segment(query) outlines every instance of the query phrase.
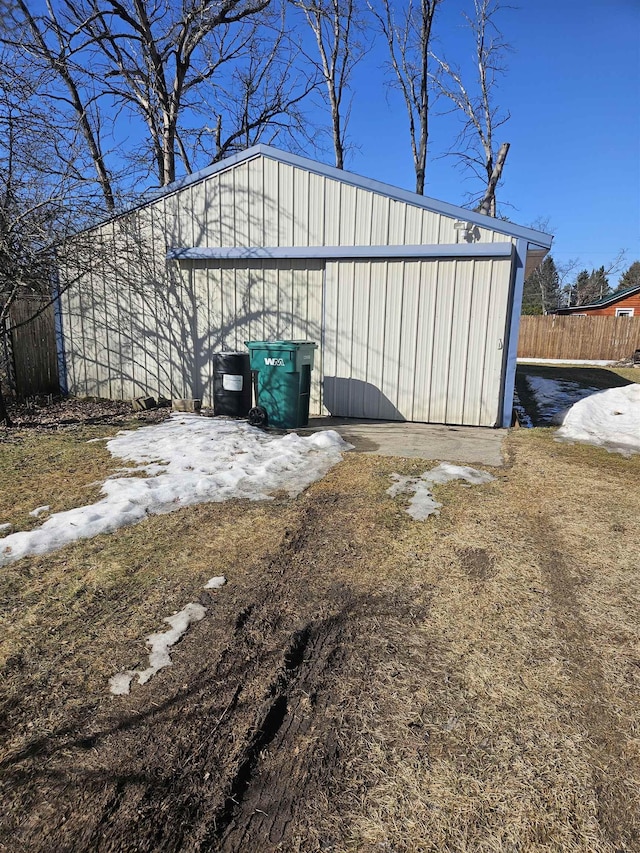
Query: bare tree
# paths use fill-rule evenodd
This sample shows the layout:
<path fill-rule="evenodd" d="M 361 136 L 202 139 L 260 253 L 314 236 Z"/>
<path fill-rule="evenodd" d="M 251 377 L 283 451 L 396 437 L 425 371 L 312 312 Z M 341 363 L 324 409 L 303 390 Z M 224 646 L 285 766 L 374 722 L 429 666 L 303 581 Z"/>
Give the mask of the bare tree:
<path fill-rule="evenodd" d="M 296 147 L 296 138 L 308 138 L 308 125 L 302 110 L 302 103 L 319 83 L 313 69 L 303 69 L 299 64 L 300 46 L 288 35 L 284 5 L 277 20 L 273 15 L 268 26 L 264 20 L 255 23 L 240 44 L 236 44 L 236 60 L 232 73 L 226 77 L 223 85 L 210 80 L 211 98 L 204 101 L 215 105 L 215 125 L 209 125 L 210 114 L 203 117 L 205 124 L 188 136 L 195 139 L 194 149 L 205 153 L 209 160 L 218 161 L 236 151 L 245 149 L 262 141 L 270 143 L 284 136 L 292 147 Z M 223 56 L 224 50 L 221 45 L 216 50 L 219 56 Z"/>
<path fill-rule="evenodd" d="M 48 0 L 46 4 L 47 14 L 38 19 L 33 16 L 25 0 L 15 0 L 17 9 L 20 11 L 27 33 L 23 33 L 19 42 L 14 42 L 14 46 L 21 45 L 28 53 L 49 67 L 57 76 L 66 90 L 66 95 L 56 96 L 72 110 L 85 142 L 96 172 L 97 180 L 102 192 L 107 211 L 113 211 L 115 207 L 114 195 L 101 144 L 99 120 L 93 109 L 95 98 L 85 96 L 77 77 L 87 75 L 76 65 L 75 56 L 81 49 L 82 45 L 74 45 L 72 36 L 65 32 L 59 21 L 52 3 Z"/>
<path fill-rule="evenodd" d="M 150 4 L 140 0 L 65 0 L 68 23 L 90 39 L 87 48 L 93 52 L 95 77 L 108 81 L 107 93 L 119 104 L 136 112 L 146 124 L 160 186 L 167 185 L 176 179 L 176 157 L 180 157 L 187 172 L 192 169 L 181 138 L 180 118 L 186 101 L 204 81 L 210 80 L 224 62 L 237 55 L 238 44 L 234 41 L 226 52 L 214 56 L 204 45 L 219 27 L 225 31 L 259 14 L 268 7 L 270 0 L 189 0 L 179 5 L 166 0 Z"/>
<path fill-rule="evenodd" d="M 477 208 L 479 212 L 496 217 L 496 190 L 502 175 L 510 144 L 504 141 L 496 151 L 495 132 L 510 119 L 509 111 L 504 112 L 494 103 L 498 77 L 505 72 L 504 57 L 509 48 L 496 24 L 496 19 L 504 6 L 497 0 L 474 0 L 474 16 L 463 15 L 474 38 L 474 58 L 475 74 L 472 84 L 468 85 L 460 68 L 432 53 L 439 70 L 436 79 L 440 91 L 451 100 L 461 114 L 464 125 L 459 137 L 461 149 L 455 152 L 465 167 L 482 180 L 484 187 Z"/>
<path fill-rule="evenodd" d="M 407 109 L 413 158 L 416 177 L 416 193 L 424 194 L 429 125 L 430 87 L 430 49 L 435 13 L 442 0 L 407 0 L 403 7 L 391 0 L 381 0 L 381 9 L 370 3 L 370 8 L 387 43 L 390 58 L 389 62 L 397 85 L 401 92 Z"/>
<path fill-rule="evenodd" d="M 270 139 L 302 129 L 301 103 L 315 84 L 315 74 L 305 73 L 284 21 L 285 0 L 187 0 L 177 4 L 170 0 L 45 0 L 44 7 L 36 7 L 27 0 L 15 0 L 14 31 L 0 39 L 49 74 L 41 94 L 56 114 L 65 117 L 67 131 L 72 139 L 79 130 L 108 211 L 113 209 L 123 192 L 133 194 L 135 183 L 155 175 L 155 182 L 162 187 L 174 181 L 180 171 L 188 173 L 237 149 L 266 132 Z"/>
<path fill-rule="evenodd" d="M 357 0 L 293 0 L 293 5 L 302 11 L 315 39 L 318 51 L 319 60 L 314 63 L 323 81 L 331 116 L 332 137 L 335 156 L 335 166 L 340 169 L 344 169 L 346 131 L 349 117 L 350 105 L 344 106 L 344 97 L 353 68 L 363 56 L 363 45 L 361 40 L 364 24 L 362 17 L 358 13 Z"/>
<path fill-rule="evenodd" d="M 51 304 L 56 295 L 52 287 L 57 258 L 65 256 L 70 250 L 78 266 L 87 254 L 81 238 L 72 237 L 80 225 L 94 215 L 96 205 L 87 189 L 82 170 L 77 164 L 79 154 L 65 137 L 66 129 L 58 129 L 49 111 L 43 108 L 38 96 L 41 86 L 40 76 L 29 67 L 12 65 L 12 55 L 0 55 L 0 363 L 6 359 L 12 307 L 23 297 L 32 297 L 33 310 L 23 323 L 28 323 Z M 10 423 L 0 384 L 0 422 Z M 59 156 L 63 146 L 65 158 Z"/>

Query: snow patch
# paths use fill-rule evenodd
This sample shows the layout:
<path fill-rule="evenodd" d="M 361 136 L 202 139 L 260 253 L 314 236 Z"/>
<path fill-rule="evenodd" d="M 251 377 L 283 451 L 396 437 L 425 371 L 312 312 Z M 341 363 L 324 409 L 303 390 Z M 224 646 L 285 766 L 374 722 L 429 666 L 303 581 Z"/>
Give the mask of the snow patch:
<path fill-rule="evenodd" d="M 144 670 L 127 670 L 117 674 L 109 680 L 110 692 L 115 695 L 129 695 L 131 682 L 136 676 L 139 684 L 145 684 L 161 669 L 172 665 L 169 649 L 182 638 L 192 623 L 201 621 L 206 615 L 206 608 L 198 603 L 190 603 L 177 613 L 164 619 L 171 627 L 168 631 L 152 634 L 146 638 L 146 645 L 150 648 L 149 659 L 149 667 Z"/>
<path fill-rule="evenodd" d="M 565 417 L 562 425 L 556 433 L 556 438 L 563 441 L 587 443 L 603 447 L 611 452 L 617 452 L 627 456 L 640 451 L 640 384 L 631 384 L 626 386 L 618 387 L 596 393 L 574 404 Z"/>
<path fill-rule="evenodd" d="M 12 528 L 12 524 L 10 523 L 2 523 L 4 524 L 0 524 L 0 533 L 6 531 L 10 530 Z"/>
<path fill-rule="evenodd" d="M 112 676 L 109 680 L 110 692 L 115 695 L 129 695 L 130 691 L 130 684 L 136 673 L 135 671 L 125 671 Z"/>
<path fill-rule="evenodd" d="M 517 364 L 545 364 L 568 365 L 584 365 L 605 366 L 614 365 L 618 362 L 614 360 L 604 360 L 566 359 L 542 358 L 526 358 L 517 357 Z"/>
<path fill-rule="evenodd" d="M 439 515 L 442 504 L 435 499 L 432 493 L 433 486 L 446 483 L 455 480 L 462 480 L 471 485 L 477 485 L 486 483 L 495 479 L 491 474 L 466 466 L 460 466 L 449 463 L 443 462 L 416 478 L 395 473 L 390 476 L 395 482 L 386 492 L 392 497 L 402 494 L 408 494 L 413 493 L 406 511 L 415 520 L 424 520 L 431 515 Z"/>
<path fill-rule="evenodd" d="M 44 505 L 40 506 L 29 512 L 29 515 L 36 518 L 42 514 L 50 510 L 50 505 Z"/>
<path fill-rule="evenodd" d="M 205 585 L 203 589 L 218 589 L 226 584 L 226 578 L 223 576 L 217 576 L 209 579 Z"/>
<path fill-rule="evenodd" d="M 38 529 L 13 533 L 3 538 L 0 550 L 0 567 L 28 555 L 48 553 L 80 539 L 89 538 L 140 522 L 148 515 L 166 513 L 199 503 L 224 501 L 234 498 L 269 500 L 275 491 L 285 491 L 293 498 L 323 476 L 342 459 L 343 452 L 351 448 L 336 431 L 330 430 L 304 437 L 293 433 L 282 436 L 269 435 L 242 422 L 175 413 L 161 424 L 121 432 L 107 443 L 110 454 L 136 465 L 125 470 L 129 476 L 111 476 L 102 486 L 103 499 L 93 504 L 51 515 Z"/>
<path fill-rule="evenodd" d="M 461 466 L 443 462 L 436 467 L 422 475 L 422 479 L 432 484 L 443 484 L 458 479 L 463 480 L 471 485 L 481 485 L 492 481 L 496 478 L 487 472 L 482 471 L 466 466 Z"/>

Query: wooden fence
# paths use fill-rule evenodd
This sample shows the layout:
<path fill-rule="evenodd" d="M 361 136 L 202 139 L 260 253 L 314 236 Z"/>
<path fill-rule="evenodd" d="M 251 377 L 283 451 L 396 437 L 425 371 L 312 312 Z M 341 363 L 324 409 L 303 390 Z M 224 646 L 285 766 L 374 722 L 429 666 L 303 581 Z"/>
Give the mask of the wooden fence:
<path fill-rule="evenodd" d="M 40 297 L 27 296 L 19 299 L 11 306 L 9 318 L 10 338 L 10 346 L 13 364 L 13 381 L 15 394 L 21 398 L 39 394 L 59 393 L 58 365 L 55 330 L 55 318 L 53 306 L 48 304 L 41 313 L 34 317 L 46 302 Z"/>
<path fill-rule="evenodd" d="M 640 349 L 640 317 L 549 315 L 551 316 L 521 316 L 518 352 L 518 357 L 572 360 L 621 360 L 631 357 L 636 349 Z"/>

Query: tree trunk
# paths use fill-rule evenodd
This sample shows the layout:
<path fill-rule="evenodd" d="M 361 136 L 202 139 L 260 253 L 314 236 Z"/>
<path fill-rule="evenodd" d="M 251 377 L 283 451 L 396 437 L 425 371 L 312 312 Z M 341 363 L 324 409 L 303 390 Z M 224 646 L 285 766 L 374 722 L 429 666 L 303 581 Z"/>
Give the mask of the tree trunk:
<path fill-rule="evenodd" d="M 495 217 L 496 213 L 496 201 L 495 196 L 496 188 L 501 176 L 506 158 L 510 147 L 510 143 L 506 142 L 501 145 L 496 158 L 496 162 L 488 182 L 484 196 L 478 209 L 480 213 Z"/>
<path fill-rule="evenodd" d="M 333 135 L 335 158 L 335 167 L 339 169 L 344 169 L 344 153 L 342 141 L 342 133 L 340 123 L 340 116 L 339 107 L 333 97 L 332 102 L 332 113 Z"/>
<path fill-rule="evenodd" d="M 8 412 L 5 399 L 3 393 L 2 388 L 2 384 L 0 381 L 0 425 L 3 425 L 8 428 L 12 427 L 12 423 L 10 418 Z"/>

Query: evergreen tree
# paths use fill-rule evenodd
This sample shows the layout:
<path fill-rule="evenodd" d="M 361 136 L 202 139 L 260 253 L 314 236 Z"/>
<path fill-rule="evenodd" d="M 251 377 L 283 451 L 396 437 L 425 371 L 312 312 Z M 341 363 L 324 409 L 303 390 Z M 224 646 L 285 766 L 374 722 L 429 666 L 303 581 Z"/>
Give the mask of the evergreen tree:
<path fill-rule="evenodd" d="M 525 281 L 523 295 L 522 314 L 531 315 L 549 314 L 558 308 L 560 304 L 561 293 L 559 275 L 554 261 L 551 255 L 547 255 L 542 263 Z"/>
<path fill-rule="evenodd" d="M 579 273 L 575 282 L 570 289 L 570 306 L 577 306 L 589 305 L 601 299 L 611 293 L 604 267 L 594 270 L 589 274 L 586 268 Z"/>
<path fill-rule="evenodd" d="M 589 297 L 587 302 L 582 304 L 587 304 L 597 301 L 607 296 L 611 293 L 611 289 L 609 285 L 604 266 L 602 266 L 598 269 L 592 271 L 589 277 L 588 290 Z"/>
<path fill-rule="evenodd" d="M 620 278 L 617 290 L 624 290 L 631 287 L 640 286 L 640 261 L 636 261 L 631 264 L 629 268 Z"/>
<path fill-rule="evenodd" d="M 578 274 L 575 281 L 569 288 L 569 298 L 568 305 L 573 307 L 584 304 L 583 294 L 586 290 L 589 279 L 589 274 L 587 270 L 583 269 Z"/>

